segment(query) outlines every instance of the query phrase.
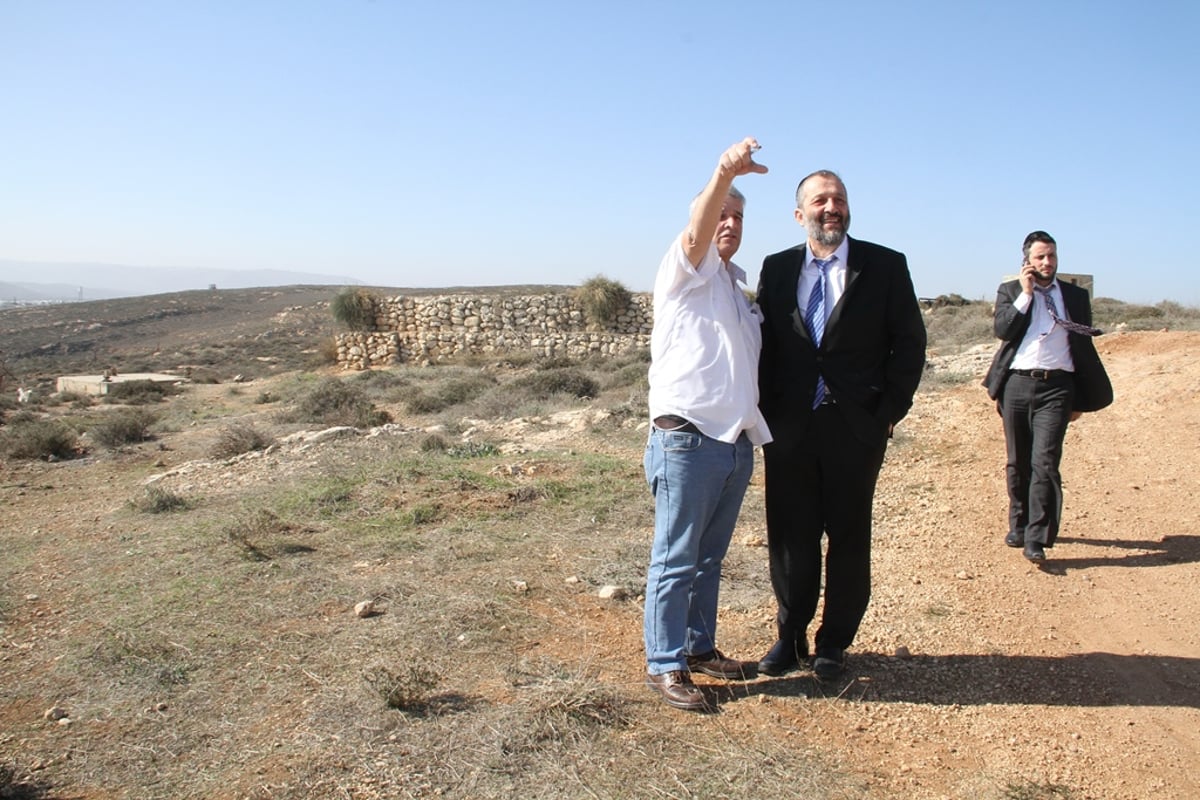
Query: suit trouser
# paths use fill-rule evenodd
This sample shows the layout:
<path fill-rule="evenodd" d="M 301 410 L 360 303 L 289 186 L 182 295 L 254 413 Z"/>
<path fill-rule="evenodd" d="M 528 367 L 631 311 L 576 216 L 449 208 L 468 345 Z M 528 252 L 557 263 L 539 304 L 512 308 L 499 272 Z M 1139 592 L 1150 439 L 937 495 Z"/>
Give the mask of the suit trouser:
<path fill-rule="evenodd" d="M 815 615 L 821 591 L 822 555 L 822 535 L 829 537 L 824 561 L 825 599 L 821 622 L 814 639 L 818 654 L 824 648 L 845 649 L 852 643 L 869 602 L 871 581 L 870 558 L 873 495 L 886 448 L 886 437 L 869 446 L 855 437 L 836 405 L 823 405 L 812 413 L 807 430 L 785 443 L 777 441 L 764 447 L 766 509 L 771 580 L 778 606 L 777 619 L 780 639 L 795 640 L 801 653 L 807 653 L 806 630 Z"/>
<path fill-rule="evenodd" d="M 1052 547 L 1058 534 L 1062 505 L 1061 477 L 1059 468 L 1074 395 L 1074 377 L 1069 373 L 1059 373 L 1045 380 L 1016 374 L 1010 375 L 1005 384 L 1000 404 L 1005 433 L 1007 454 L 1006 476 L 1009 499 L 1009 530 L 1026 540 Z"/>

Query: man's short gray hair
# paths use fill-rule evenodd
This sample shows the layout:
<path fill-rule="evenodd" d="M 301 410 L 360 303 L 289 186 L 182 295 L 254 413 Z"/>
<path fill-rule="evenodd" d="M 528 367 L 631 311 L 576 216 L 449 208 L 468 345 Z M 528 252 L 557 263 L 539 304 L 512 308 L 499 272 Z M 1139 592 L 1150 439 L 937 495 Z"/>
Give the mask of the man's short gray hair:
<path fill-rule="evenodd" d="M 735 186 L 731 185 L 728 193 L 728 197 L 741 202 L 744 208 L 746 202 L 746 198 Z M 694 212 L 696 203 L 703 193 L 702 189 L 693 199 L 689 206 L 689 214 Z"/>

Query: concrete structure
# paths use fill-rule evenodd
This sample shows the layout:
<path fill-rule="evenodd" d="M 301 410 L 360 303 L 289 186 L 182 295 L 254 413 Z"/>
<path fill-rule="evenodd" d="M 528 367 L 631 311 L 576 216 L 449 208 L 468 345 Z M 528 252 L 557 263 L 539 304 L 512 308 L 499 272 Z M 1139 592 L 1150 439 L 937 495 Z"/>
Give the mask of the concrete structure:
<path fill-rule="evenodd" d="M 168 383 L 172 384 L 187 380 L 179 376 L 160 373 L 129 373 L 109 376 L 103 375 L 62 376 L 57 379 L 56 386 L 56 392 L 71 392 L 79 394 L 96 395 L 107 395 L 110 387 L 115 384 L 137 381 L 149 381 L 157 383 Z"/>

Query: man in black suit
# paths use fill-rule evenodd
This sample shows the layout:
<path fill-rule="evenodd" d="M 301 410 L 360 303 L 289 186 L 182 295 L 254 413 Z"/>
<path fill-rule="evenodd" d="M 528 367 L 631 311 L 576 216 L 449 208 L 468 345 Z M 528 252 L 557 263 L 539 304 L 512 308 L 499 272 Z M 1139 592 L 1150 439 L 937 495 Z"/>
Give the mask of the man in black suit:
<path fill-rule="evenodd" d="M 815 615 L 821 589 L 823 535 L 828 537 L 823 615 L 815 636 L 814 672 L 824 680 L 844 671 L 845 651 L 854 639 L 869 601 L 872 504 L 876 482 L 892 428 L 908 413 L 924 367 L 926 333 L 904 254 L 847 236 L 850 216 L 845 185 L 835 173 L 822 170 L 808 176 L 798 185 L 795 218 L 806 229 L 807 243 L 765 258 L 757 298 L 764 317 L 759 376 L 761 408 L 775 440 L 764 448 L 768 541 L 771 579 L 777 603 L 778 639 L 758 666 L 761 674 L 780 675 L 799 667 L 808 657 L 807 627 Z"/>
<path fill-rule="evenodd" d="M 994 311 L 994 334 L 1003 341 L 983 382 L 1003 419 L 1007 450 L 1007 486 L 1009 498 L 1009 529 L 1004 542 L 1011 547 L 1023 547 L 1024 557 L 1036 563 L 1045 561 L 1045 548 L 1052 547 L 1058 534 L 1062 502 L 1060 465 L 1066 428 L 1084 412 L 1102 409 L 1114 400 L 1111 384 L 1091 338 L 1101 332 L 1091 327 L 1092 317 L 1089 294 L 1085 289 L 1056 280 L 1058 261 L 1055 240 L 1045 231 L 1033 231 L 1024 240 L 1022 266 L 1018 279 L 1000 284 Z"/>

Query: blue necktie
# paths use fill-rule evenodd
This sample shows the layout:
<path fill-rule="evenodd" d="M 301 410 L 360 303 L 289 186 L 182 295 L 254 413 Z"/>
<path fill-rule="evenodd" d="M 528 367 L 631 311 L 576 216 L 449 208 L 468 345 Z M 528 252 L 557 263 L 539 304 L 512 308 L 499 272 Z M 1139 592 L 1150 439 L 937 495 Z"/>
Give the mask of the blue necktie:
<path fill-rule="evenodd" d="M 817 266 L 819 273 L 817 280 L 812 289 L 808 302 L 805 317 L 805 322 L 813 342 L 819 350 L 822 341 L 825 324 L 825 296 L 824 285 L 826 277 L 826 270 L 835 258 L 825 260 L 813 258 L 813 263 Z M 812 408 L 815 410 L 823 402 L 826 391 L 823 376 L 818 372 L 817 386 Z"/>

